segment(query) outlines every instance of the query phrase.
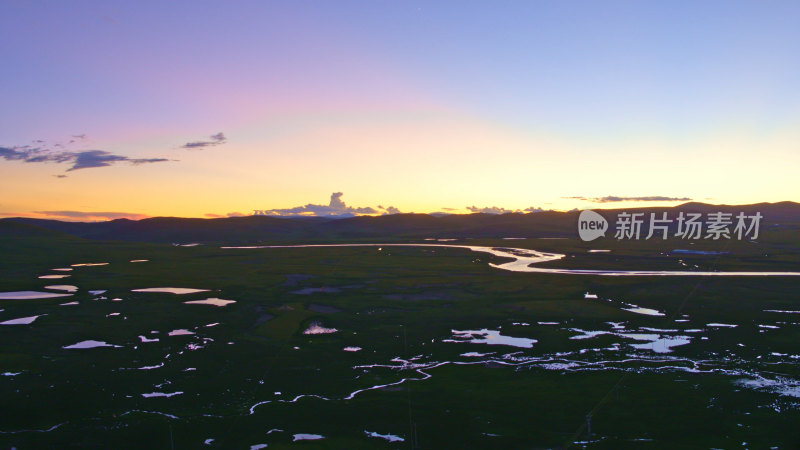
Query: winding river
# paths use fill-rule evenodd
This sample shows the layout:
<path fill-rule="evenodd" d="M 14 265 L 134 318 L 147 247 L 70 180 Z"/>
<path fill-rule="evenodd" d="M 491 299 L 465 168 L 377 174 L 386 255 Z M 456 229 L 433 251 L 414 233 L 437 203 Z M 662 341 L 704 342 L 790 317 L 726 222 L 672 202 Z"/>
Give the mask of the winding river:
<path fill-rule="evenodd" d="M 558 260 L 564 258 L 565 254 L 548 253 L 530 249 L 501 247 L 493 247 L 439 244 L 314 244 L 292 245 L 256 246 L 232 246 L 220 247 L 224 249 L 260 249 L 293 248 L 338 247 L 431 247 L 468 249 L 472 251 L 491 254 L 500 257 L 513 259 L 512 261 L 500 264 L 489 263 L 491 267 L 514 272 L 525 272 L 582 275 L 621 276 L 800 276 L 800 272 L 760 271 L 734 271 L 730 272 L 712 271 L 673 271 L 574 269 L 550 268 L 535 267 L 531 265 Z"/>

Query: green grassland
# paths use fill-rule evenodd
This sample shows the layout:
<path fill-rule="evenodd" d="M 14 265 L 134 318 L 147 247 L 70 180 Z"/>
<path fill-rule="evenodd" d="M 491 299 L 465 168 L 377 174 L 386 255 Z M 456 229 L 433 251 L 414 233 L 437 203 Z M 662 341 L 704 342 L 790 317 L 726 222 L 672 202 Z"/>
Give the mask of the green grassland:
<path fill-rule="evenodd" d="M 0 326 L 0 371 L 20 374 L 0 377 L 0 443 L 3 447 L 204 448 L 204 439 L 215 439 L 208 448 L 245 448 L 263 442 L 274 448 L 701 448 L 797 448 L 800 444 L 800 398 L 736 384 L 748 374 L 792 381 L 800 379 L 800 360 L 772 354 L 800 355 L 800 315 L 776 314 L 764 310 L 800 310 L 800 278 L 610 277 L 507 272 L 488 266 L 505 260 L 465 249 L 397 247 L 222 249 L 216 244 L 182 247 L 160 244 L 95 241 L 23 227 L 0 234 L 0 291 L 41 290 L 47 285 L 66 284 L 80 287 L 72 297 L 34 300 L 0 300 L 0 320 L 43 314 L 31 325 Z M 670 250 L 688 247 L 681 241 L 620 242 L 609 240 L 588 244 L 571 239 L 464 240 L 448 244 L 524 247 L 567 254 L 564 260 L 545 264 L 553 267 L 687 270 L 679 261 L 701 270 L 800 270 L 796 234 L 776 232 L 758 242 L 703 242 L 687 248 L 729 252 L 723 255 L 675 255 Z M 623 340 L 619 351 L 603 351 L 621 340 L 609 334 L 585 340 L 570 339 L 583 330 L 610 330 L 606 322 L 624 322 L 628 328 L 705 329 L 690 343 L 663 355 L 632 348 Z M 530 348 L 448 342 L 453 331 L 485 328 L 539 341 Z M 538 363 L 510 365 L 515 356 L 580 362 L 586 370 L 559 369 Z M 210 292 L 184 295 L 131 292 L 135 289 L 161 286 L 201 288 Z M 37 277 L 74 263 L 107 263 L 102 266 L 76 267 L 65 280 L 46 280 Z M 68 350 L 61 348 L 90 338 L 121 347 Z M 227 306 L 187 305 L 182 302 L 213 297 L 237 301 Z M 623 303 L 656 309 L 665 316 L 645 316 L 622 310 Z M 339 330 L 334 334 L 306 335 L 302 332 L 312 323 Z M 321 433 L 325 440 L 292 442 L 294 433 Z M 403 437 L 404 443 L 368 437 L 364 430 Z M 142 398 L 143 392 L 184 392 L 170 398 Z M 393 358 L 427 364 L 419 372 Z M 708 329 L 711 322 L 738 324 L 736 328 Z M 459 356 L 465 352 L 494 353 L 484 359 Z M 166 336 L 174 329 L 193 330 L 192 336 Z M 591 248 L 611 249 L 611 253 L 586 253 Z M 351 395 L 354 391 L 387 384 L 392 385 Z M 598 300 L 583 299 L 586 291 L 600 295 Z M 362 347 L 360 352 L 344 352 L 346 346 Z M 160 341 L 141 343 L 140 334 Z M 584 426 L 591 412 L 591 436 Z M 100 297 L 87 290 L 107 290 Z M 687 314 L 689 322 L 674 322 Z"/>

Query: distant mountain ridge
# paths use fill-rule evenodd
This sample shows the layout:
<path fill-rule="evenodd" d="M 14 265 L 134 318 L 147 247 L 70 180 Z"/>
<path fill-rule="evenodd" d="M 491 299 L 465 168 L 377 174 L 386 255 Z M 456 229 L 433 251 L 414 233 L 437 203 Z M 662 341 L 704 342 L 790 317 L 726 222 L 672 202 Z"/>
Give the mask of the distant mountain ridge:
<path fill-rule="evenodd" d="M 404 239 L 446 238 L 561 237 L 575 237 L 578 212 L 545 211 L 534 213 L 512 213 L 497 215 L 479 213 L 463 215 L 402 214 L 340 218 L 250 216 L 212 219 L 159 217 L 138 220 L 120 219 L 103 222 L 67 222 L 55 220 L 28 218 L 8 218 L 0 220 L 0 233 L 9 236 L 55 232 L 87 239 L 172 243 L 209 242 L 311 241 L 342 239 L 373 239 L 381 238 Z M 786 201 L 777 203 L 761 203 L 749 205 L 716 205 L 692 202 L 672 207 L 650 207 L 615 209 L 595 209 L 612 224 L 617 214 L 623 211 L 657 213 L 667 212 L 669 217 L 674 219 L 679 212 L 707 213 L 721 212 L 754 214 L 759 211 L 763 216 L 762 226 L 800 225 L 800 203 Z"/>

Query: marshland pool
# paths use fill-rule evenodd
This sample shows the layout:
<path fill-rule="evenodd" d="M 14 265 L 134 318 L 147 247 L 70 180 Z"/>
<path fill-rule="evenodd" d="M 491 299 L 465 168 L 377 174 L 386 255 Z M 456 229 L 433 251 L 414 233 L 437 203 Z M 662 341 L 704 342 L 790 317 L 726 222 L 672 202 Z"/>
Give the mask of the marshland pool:
<path fill-rule="evenodd" d="M 696 283 L 697 272 L 681 277 L 686 283 L 663 283 L 667 271 L 558 269 L 534 270 L 529 264 L 561 260 L 561 254 L 521 249 L 425 245 L 414 248 L 384 244 L 363 247 L 241 248 L 178 247 L 173 252 L 195 251 L 225 259 L 225 265 L 200 263 L 201 274 L 173 279 L 161 272 L 158 254 L 129 270 L 131 260 L 81 264 L 53 260 L 53 266 L 73 267 L 70 290 L 50 285 L 36 273 L 21 290 L 0 293 L 0 333 L 4 333 L 0 361 L 1 443 L 22 447 L 64 444 L 108 445 L 112 444 L 241 447 L 290 444 L 307 435 L 332 447 L 441 446 L 585 446 L 623 445 L 645 439 L 664 444 L 709 442 L 708 446 L 791 446 L 796 440 L 793 424 L 800 416 L 800 353 L 792 343 L 800 332 L 799 308 L 789 293 L 799 285 L 787 272 L 766 270 L 768 277 L 781 277 L 772 297 L 762 302 L 739 300 L 748 307 L 739 313 L 718 301 L 758 287 L 756 271 L 742 271 L 729 290 L 679 306 Z M 688 408 L 690 414 L 667 421 L 648 420 Z M 714 421 L 718 430 L 694 430 L 696 420 Z M 642 276 L 652 276 L 648 294 L 644 296 L 638 287 Z M 197 264 L 195 254 L 169 256 Z M 596 407 L 589 436 L 585 416 Z M 767 433 L 755 444 L 750 437 L 758 429 Z M 626 282 L 603 282 L 630 274 Z M 243 274 L 239 267 L 248 263 L 252 270 Z M 292 277 L 303 270 L 308 277 Z"/>

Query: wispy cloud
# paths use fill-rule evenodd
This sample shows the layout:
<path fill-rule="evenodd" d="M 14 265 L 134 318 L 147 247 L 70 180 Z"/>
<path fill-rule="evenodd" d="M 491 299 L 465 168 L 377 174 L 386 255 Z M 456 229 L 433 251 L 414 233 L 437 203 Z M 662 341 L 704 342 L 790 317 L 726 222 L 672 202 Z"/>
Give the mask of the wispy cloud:
<path fill-rule="evenodd" d="M 494 206 L 488 207 L 484 207 L 468 206 L 465 208 L 473 213 L 494 214 L 504 214 L 509 213 L 520 212 L 518 211 L 503 208 Z"/>
<path fill-rule="evenodd" d="M 69 154 L 74 156 L 71 160 L 74 164 L 66 171 L 72 171 L 81 169 L 103 167 L 109 166 L 117 162 L 127 162 L 136 165 L 150 163 L 165 162 L 170 160 L 163 158 L 130 158 L 125 156 L 113 154 L 109 152 L 98 150 L 92 150 Z"/>
<path fill-rule="evenodd" d="M 397 208 L 393 206 L 389 206 L 385 207 L 381 205 L 377 205 L 377 209 L 382 211 L 381 214 L 383 215 L 387 215 L 402 214 L 402 212 Z"/>
<path fill-rule="evenodd" d="M 311 204 L 283 209 L 257 210 L 253 213 L 256 215 L 281 216 L 299 216 L 322 217 L 343 217 L 361 215 L 388 214 L 398 214 L 402 212 L 394 206 L 383 207 L 379 205 L 377 209 L 372 207 L 355 207 L 347 206 L 342 199 L 343 192 L 336 192 L 331 195 L 329 205 Z"/>
<path fill-rule="evenodd" d="M 210 218 L 223 218 L 240 217 L 244 217 L 248 215 L 240 212 L 230 212 L 226 214 L 207 213 L 206 212 L 205 217 Z"/>
<path fill-rule="evenodd" d="M 500 214 L 517 213 L 536 213 L 540 212 L 549 211 L 539 207 L 533 207 L 533 206 L 523 209 L 519 209 L 513 210 L 495 206 L 487 207 L 483 207 L 469 206 L 465 208 L 473 213 L 493 214 L 496 215 Z"/>
<path fill-rule="evenodd" d="M 27 163 L 42 163 L 46 162 L 71 164 L 67 172 L 83 169 L 105 167 L 121 162 L 137 165 L 149 163 L 165 162 L 170 160 L 163 158 L 132 158 L 102 150 L 90 150 L 72 151 L 56 150 L 43 146 L 26 146 L 0 147 L 0 158 L 9 161 L 19 161 Z M 77 135 L 81 140 L 85 140 L 85 135 Z M 64 148 L 62 144 L 55 144 L 55 147 Z M 40 139 L 34 142 L 41 143 Z"/>
<path fill-rule="evenodd" d="M 199 141 L 189 142 L 181 146 L 181 148 L 190 149 L 199 149 L 203 148 L 216 146 L 221 145 L 227 142 L 227 138 L 222 131 L 213 135 L 209 136 L 208 140 L 203 141 Z"/>
<path fill-rule="evenodd" d="M 26 160 L 33 159 L 37 153 L 37 149 L 26 146 L 21 146 L 19 147 L 0 147 L 0 157 L 7 160 Z M 26 161 L 29 162 L 37 162 L 35 161 Z"/>
<path fill-rule="evenodd" d="M 653 202 L 676 201 L 691 201 L 691 198 L 683 197 L 653 196 L 626 197 L 616 196 L 597 197 L 597 198 L 578 196 L 574 196 L 572 197 L 561 197 L 565 199 L 574 199 L 598 203 L 623 202 Z"/>

